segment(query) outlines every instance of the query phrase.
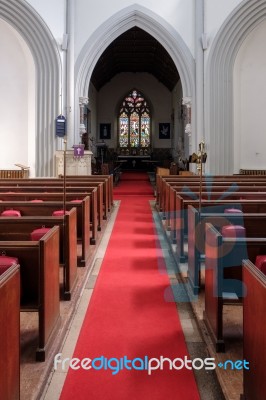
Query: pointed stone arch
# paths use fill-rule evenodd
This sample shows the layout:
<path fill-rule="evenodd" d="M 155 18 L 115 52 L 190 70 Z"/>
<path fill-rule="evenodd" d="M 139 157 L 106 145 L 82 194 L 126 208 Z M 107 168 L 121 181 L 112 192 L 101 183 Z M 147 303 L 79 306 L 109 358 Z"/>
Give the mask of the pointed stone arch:
<path fill-rule="evenodd" d="M 183 96 L 192 98 L 192 104 L 195 96 L 195 63 L 192 54 L 182 38 L 174 28 L 159 16 L 150 10 L 137 4 L 135 4 L 119 11 L 98 27 L 84 45 L 77 59 L 75 67 L 76 95 L 76 101 L 81 96 L 87 96 L 91 77 L 94 68 L 103 51 L 118 37 L 123 33 L 132 27 L 136 26 L 144 30 L 154 37 L 166 49 L 173 60 L 179 73 L 183 91 Z"/>
<path fill-rule="evenodd" d="M 57 45 L 50 31 L 47 26 L 37 13 L 25 1 L 9 0 L 0 1 L 0 18 L 4 20 L 14 28 L 23 38 L 27 44 L 33 57 L 36 73 L 36 103 L 35 110 L 31 110 L 36 113 L 36 147 L 35 152 L 36 168 L 35 170 L 36 176 L 50 176 L 54 175 L 54 156 L 56 148 L 55 125 L 54 121 L 58 113 L 60 101 L 59 97 L 60 91 L 60 76 L 61 72 L 59 52 L 58 53 Z"/>
<path fill-rule="evenodd" d="M 206 138 L 208 145 L 210 173 L 214 174 L 230 174 L 234 172 L 234 163 L 233 100 L 233 77 L 235 60 L 239 49 L 245 39 L 254 28 L 266 18 L 266 2 L 263 0 L 246 0 L 239 5 L 229 16 L 224 23 L 213 41 L 208 58 L 206 67 L 205 116 Z"/>

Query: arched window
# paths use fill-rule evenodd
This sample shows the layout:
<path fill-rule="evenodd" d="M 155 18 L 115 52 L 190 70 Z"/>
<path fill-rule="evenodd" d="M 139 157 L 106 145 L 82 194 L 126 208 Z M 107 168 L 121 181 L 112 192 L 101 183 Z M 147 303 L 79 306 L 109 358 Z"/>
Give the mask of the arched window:
<path fill-rule="evenodd" d="M 119 122 L 118 147 L 123 148 L 150 148 L 151 140 L 151 130 L 150 111 L 147 102 L 141 92 L 134 89 L 125 97 L 120 107 L 119 116 Z"/>

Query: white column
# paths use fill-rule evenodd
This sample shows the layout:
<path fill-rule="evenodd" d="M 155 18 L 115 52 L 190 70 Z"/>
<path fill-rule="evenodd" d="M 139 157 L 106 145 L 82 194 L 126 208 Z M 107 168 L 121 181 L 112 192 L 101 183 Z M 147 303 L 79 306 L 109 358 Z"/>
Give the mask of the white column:
<path fill-rule="evenodd" d="M 75 86 L 74 79 L 75 74 L 74 71 L 74 62 L 75 64 L 74 55 L 74 43 L 75 21 L 75 0 L 66 0 L 66 23 L 67 45 L 67 50 L 66 48 L 67 55 L 66 78 L 67 85 L 66 92 L 67 101 L 66 108 L 67 126 L 68 148 L 71 148 L 75 142 L 75 97 L 74 95 L 75 91 L 74 84 Z"/>

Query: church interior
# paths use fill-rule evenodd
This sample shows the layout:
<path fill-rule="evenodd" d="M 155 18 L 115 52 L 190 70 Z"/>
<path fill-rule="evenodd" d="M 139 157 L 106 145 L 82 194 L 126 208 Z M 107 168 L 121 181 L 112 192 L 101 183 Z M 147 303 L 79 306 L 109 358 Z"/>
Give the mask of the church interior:
<path fill-rule="evenodd" d="M 172 0 L 164 4 L 158 2 L 122 0 L 111 2 L 100 0 L 95 4 L 81 0 L 0 0 L 0 106 L 0 328 L 0 400 L 66 400 L 71 399 L 114 400 L 163 400 L 262 400 L 265 395 L 265 373 L 266 349 L 264 313 L 266 297 L 266 200 L 265 127 L 266 55 L 264 48 L 266 29 L 266 4 L 264 0 Z"/>

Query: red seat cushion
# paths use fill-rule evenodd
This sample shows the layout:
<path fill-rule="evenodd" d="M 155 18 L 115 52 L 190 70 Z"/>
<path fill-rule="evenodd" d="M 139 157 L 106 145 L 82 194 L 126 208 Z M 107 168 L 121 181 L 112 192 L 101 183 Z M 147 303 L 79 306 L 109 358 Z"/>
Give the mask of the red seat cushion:
<path fill-rule="evenodd" d="M 31 232 L 30 237 L 31 235 L 31 240 L 33 241 L 37 241 L 41 239 L 50 229 L 51 228 L 47 228 L 43 227 L 42 228 L 36 229 Z"/>
<path fill-rule="evenodd" d="M 64 214 L 64 210 L 56 210 L 58 211 L 54 211 L 52 214 L 52 216 L 63 216 Z M 66 210 L 66 214 L 69 214 L 68 210 L 67 212 Z"/>
<path fill-rule="evenodd" d="M 80 203 L 83 201 L 81 199 L 77 199 L 75 200 L 71 200 L 71 203 Z"/>
<path fill-rule="evenodd" d="M 21 215 L 20 211 L 16 210 L 6 210 L 2 212 L 1 215 L 1 216 L 14 217 L 20 217 Z"/>
<path fill-rule="evenodd" d="M 222 227 L 222 231 L 221 232 L 224 237 L 234 237 L 232 238 L 241 237 L 245 237 L 246 231 L 244 227 L 240 225 L 226 225 Z"/>
<path fill-rule="evenodd" d="M 1 255 L 0 258 L 0 275 L 2 274 L 10 267 L 14 264 L 18 264 L 19 263 L 17 258 L 15 257 L 10 257 L 5 255 Z"/>
<path fill-rule="evenodd" d="M 233 208 L 228 208 L 224 210 L 224 213 L 241 213 L 243 212 L 239 209 Z"/>
<path fill-rule="evenodd" d="M 261 270 L 265 275 L 266 273 L 266 255 L 258 255 L 256 258 L 255 264 L 257 268 Z"/>
<path fill-rule="evenodd" d="M 35 203 L 42 202 L 44 201 L 40 199 L 39 199 L 34 199 L 29 201 L 33 202 L 37 202 Z"/>

